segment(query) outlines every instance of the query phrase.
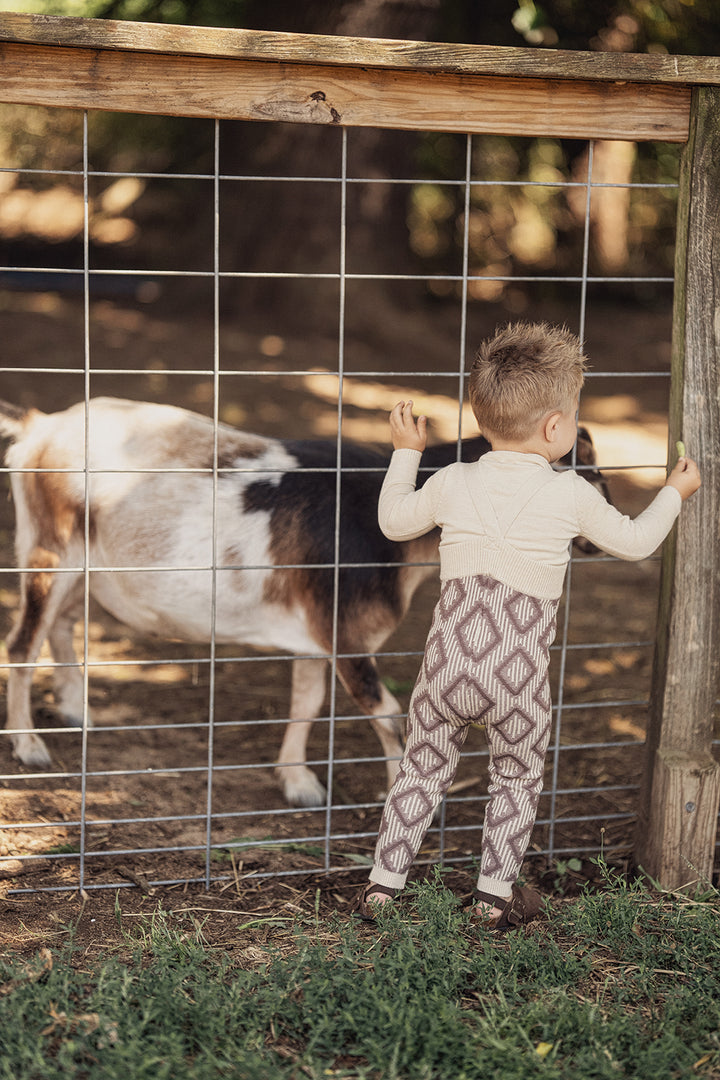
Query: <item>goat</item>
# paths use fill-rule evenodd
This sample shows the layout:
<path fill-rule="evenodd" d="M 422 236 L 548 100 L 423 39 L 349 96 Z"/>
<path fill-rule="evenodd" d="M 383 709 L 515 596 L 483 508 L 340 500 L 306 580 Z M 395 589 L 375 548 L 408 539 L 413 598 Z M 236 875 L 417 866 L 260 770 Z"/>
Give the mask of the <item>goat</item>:
<path fill-rule="evenodd" d="M 28 767 L 49 766 L 48 749 L 33 728 L 30 701 L 33 667 L 46 638 L 55 661 L 54 688 L 58 711 L 70 726 L 83 724 L 83 677 L 72 646 L 73 625 L 83 615 L 86 547 L 90 594 L 113 616 L 138 632 L 195 642 L 214 640 L 293 654 L 289 718 L 275 768 L 288 804 L 312 806 L 324 802 L 325 789 L 305 763 L 308 734 L 325 698 L 327 657 L 337 646 L 336 673 L 378 734 L 387 764 L 387 783 L 392 784 L 402 752 L 398 702 L 380 680 L 373 656 L 402 619 L 419 584 L 436 570 L 439 530 L 404 544 L 386 540 L 377 526 L 377 503 L 387 459 L 369 448 L 343 442 L 338 543 L 335 538 L 337 444 L 333 441 L 290 441 L 244 433 L 221 423 L 215 432 L 210 419 L 173 406 L 99 397 L 50 415 L 0 402 L 0 433 L 13 441 L 6 454 L 16 511 L 16 555 L 21 574 L 21 608 L 7 643 L 10 666 L 7 697 L 7 723 L 16 756 Z M 456 459 L 455 443 L 428 448 L 422 466 L 435 469 Z M 481 436 L 462 444 L 463 460 L 474 460 L 490 446 Z M 579 433 L 578 462 L 594 466 L 594 452 L 587 432 Z M 334 618 L 335 560 L 339 604 Z"/>

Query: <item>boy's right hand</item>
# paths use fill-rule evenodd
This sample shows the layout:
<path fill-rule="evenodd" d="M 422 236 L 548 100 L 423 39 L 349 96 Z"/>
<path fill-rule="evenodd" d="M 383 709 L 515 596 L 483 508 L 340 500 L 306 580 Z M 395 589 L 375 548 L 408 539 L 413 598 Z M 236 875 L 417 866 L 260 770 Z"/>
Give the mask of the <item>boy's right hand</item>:
<path fill-rule="evenodd" d="M 668 477 L 665 486 L 671 486 L 676 488 L 684 501 L 696 491 L 701 485 L 701 479 L 698 467 L 694 460 L 686 456 L 680 458 Z"/>
<path fill-rule="evenodd" d="M 412 413 L 412 400 L 399 402 L 392 410 L 389 417 L 392 440 L 394 449 L 413 449 L 421 452 L 425 449 L 427 436 L 427 420 L 426 416 L 420 416 L 416 425 Z"/>

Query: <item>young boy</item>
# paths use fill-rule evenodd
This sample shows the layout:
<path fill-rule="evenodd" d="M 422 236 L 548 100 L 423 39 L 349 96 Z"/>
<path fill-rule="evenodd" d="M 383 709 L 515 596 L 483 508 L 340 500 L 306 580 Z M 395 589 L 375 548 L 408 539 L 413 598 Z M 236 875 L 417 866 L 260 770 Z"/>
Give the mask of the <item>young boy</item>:
<path fill-rule="evenodd" d="M 470 723 L 485 725 L 489 744 L 489 800 L 484 821 L 480 873 L 474 895 L 477 915 L 499 932 L 528 921 L 540 910 L 541 896 L 516 884 L 535 819 L 552 723 L 547 668 L 572 539 L 582 535 L 610 554 L 628 560 L 647 558 L 667 536 L 684 501 L 701 485 L 698 468 L 690 458 L 681 458 L 649 507 L 633 521 L 617 512 L 592 485 L 572 470 L 556 471 L 551 466 L 571 450 L 576 439 L 578 401 L 586 363 L 579 340 L 566 330 L 543 324 L 513 324 L 502 329 L 480 347 L 469 378 L 469 399 L 479 427 L 493 449 L 474 463 L 455 463 L 434 474 L 416 491 L 417 468 L 426 442 L 426 418 L 412 419 L 412 401 L 398 403 L 389 415 L 394 452 L 379 499 L 379 524 L 386 537 L 398 541 L 415 538 L 439 526 L 441 591 L 408 712 L 407 741 L 400 771 L 385 804 L 370 880 L 356 901 L 360 916 L 370 919 L 402 887 L 438 805 L 453 780 Z"/>

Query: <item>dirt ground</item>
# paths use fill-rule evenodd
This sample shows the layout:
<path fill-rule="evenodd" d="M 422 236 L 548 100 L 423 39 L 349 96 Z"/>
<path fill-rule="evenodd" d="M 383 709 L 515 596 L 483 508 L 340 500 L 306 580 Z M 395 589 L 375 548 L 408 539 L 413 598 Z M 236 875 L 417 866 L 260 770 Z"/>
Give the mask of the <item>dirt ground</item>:
<path fill-rule="evenodd" d="M 338 692 L 330 852 L 324 850 L 326 810 L 288 809 L 272 772 L 288 707 L 290 662 L 237 648 L 220 650 L 216 673 L 212 787 L 212 858 L 205 862 L 209 685 L 207 649 L 138 637 L 95 608 L 89 630 L 91 660 L 90 701 L 96 727 L 87 736 L 87 788 L 78 777 L 82 742 L 80 732 L 56 731 L 45 736 L 54 761 L 50 773 L 34 776 L 14 759 L 7 739 L 0 739 L 0 946 L 29 949 L 66 934 L 70 923 L 86 945 L 118 939 L 117 904 L 130 918 L 161 905 L 204 923 L 209 939 L 233 948 L 242 921 L 285 913 L 344 910 L 365 875 L 379 819 L 384 769 L 370 726 L 353 719 L 354 705 Z M 544 851 L 551 839 L 560 861 L 549 867 L 544 857 L 528 860 L 528 874 L 551 892 L 564 893 L 594 875 L 590 863 L 569 871 L 566 850 L 604 846 L 620 864 L 630 851 L 652 658 L 659 563 L 623 564 L 589 558 L 573 565 L 556 800 L 543 795 L 531 851 Z M 336 379 L 288 373 L 335 366 L 338 340 L 332 334 L 272 333 L 262 317 L 222 327 L 222 364 L 243 373 L 222 380 L 221 419 L 260 433 L 286 436 L 333 435 L 337 421 Z M 212 322 L 101 297 L 91 308 L 92 393 L 168 401 L 208 413 L 212 406 L 212 379 L 196 372 L 212 367 Z M 5 294 L 0 301 L 0 330 L 8 366 L 48 368 L 32 375 L 23 370 L 2 373 L 0 397 L 51 411 L 83 398 L 83 366 L 82 305 L 76 297 Z M 614 466 L 661 464 L 665 455 L 667 379 L 590 378 L 580 415 L 590 426 L 618 506 L 637 513 L 662 474 L 646 468 L 612 472 Z M 611 372 L 668 370 L 670 313 L 633 307 L 611 311 L 599 305 L 589 315 L 587 341 L 597 368 Z M 395 370 L 446 370 L 448 374 L 421 381 L 436 436 L 445 438 L 457 397 L 445 340 L 455 324 L 437 312 L 419 333 L 417 311 L 395 316 L 381 343 Z M 484 737 L 473 731 L 446 814 L 445 858 L 459 868 L 452 878 L 460 890 L 468 886 L 482 818 Z M 383 445 L 387 410 L 408 386 L 401 378 L 351 378 L 345 381 L 344 435 Z M 386 646 L 389 656 L 379 663 L 405 706 L 438 587 L 432 582 L 419 591 L 410 614 Z M 357 370 L 387 367 L 373 352 L 372 333 L 359 343 L 350 320 L 349 364 Z M 37 726 L 53 728 L 49 670 L 38 671 L 33 698 Z M 17 605 L 17 575 L 0 572 L 0 632 L 7 634 Z M 0 567 L 12 567 L 12 505 L 0 502 Z M 308 757 L 321 763 L 327 757 L 328 723 L 315 724 Z M 78 893 L 81 801 L 86 807 L 84 893 Z M 436 831 L 423 849 L 428 863 L 440 856 Z M 559 694 L 559 652 L 553 665 L 553 693 Z M 560 321 L 563 312 L 543 309 L 536 314 Z M 552 786 L 553 759 L 549 759 L 545 790 Z M 572 648 L 592 642 L 612 643 L 597 649 Z"/>

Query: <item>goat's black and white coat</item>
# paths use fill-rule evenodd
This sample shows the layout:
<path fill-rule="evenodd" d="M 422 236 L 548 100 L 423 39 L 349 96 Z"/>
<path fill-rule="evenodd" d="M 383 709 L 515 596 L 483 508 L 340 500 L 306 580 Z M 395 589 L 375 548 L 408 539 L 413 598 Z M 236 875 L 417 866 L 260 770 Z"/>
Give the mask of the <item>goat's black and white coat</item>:
<path fill-rule="evenodd" d="M 288 724 L 279 754 L 277 770 L 288 803 L 309 806 L 324 801 L 324 787 L 304 763 L 311 721 L 320 714 L 326 696 L 326 658 L 336 647 L 336 673 L 379 735 L 391 785 L 401 756 L 399 705 L 380 680 L 373 656 L 404 616 L 417 585 L 435 571 L 439 531 L 402 544 L 386 540 L 377 525 L 377 502 L 387 460 L 370 449 L 343 443 L 339 527 L 336 540 L 337 446 L 334 441 L 287 441 L 244 433 L 206 418 L 173 406 L 100 398 L 51 415 L 0 403 L 0 433 L 13 441 L 7 452 L 16 514 L 16 555 L 21 574 L 21 607 L 7 644 L 10 662 L 6 719 L 17 757 L 27 766 L 44 767 L 51 762 L 44 742 L 33 729 L 29 692 L 35 663 L 46 638 L 53 656 L 56 704 L 66 723 L 83 723 L 83 677 L 73 649 L 72 630 L 84 611 L 85 545 L 90 593 L 114 617 L 140 632 L 195 642 L 209 642 L 213 627 L 217 643 L 238 643 L 295 654 Z M 457 459 L 456 443 L 427 449 L 422 467 L 435 469 Z M 471 461 L 490 448 L 483 438 L 463 443 L 462 459 Z M 579 464 L 595 464 L 590 438 L 582 432 L 577 445 Z"/>

